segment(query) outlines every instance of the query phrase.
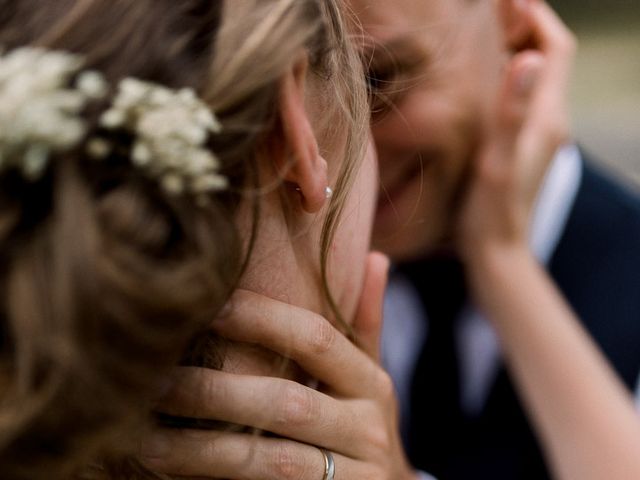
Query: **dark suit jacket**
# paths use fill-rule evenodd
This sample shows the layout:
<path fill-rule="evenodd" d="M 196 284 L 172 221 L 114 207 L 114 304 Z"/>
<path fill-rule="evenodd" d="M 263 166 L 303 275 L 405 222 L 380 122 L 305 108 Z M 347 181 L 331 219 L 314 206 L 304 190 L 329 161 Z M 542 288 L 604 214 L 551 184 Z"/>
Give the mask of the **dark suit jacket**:
<path fill-rule="evenodd" d="M 640 371 L 640 198 L 612 180 L 590 164 L 586 162 L 580 187 L 565 230 L 548 269 L 557 284 L 626 384 L 633 389 Z M 485 410 L 478 418 L 452 419 L 452 425 L 461 425 L 458 432 L 453 432 L 459 440 L 444 454 L 446 458 L 441 471 L 430 471 L 428 460 L 423 465 L 424 469 L 437 476 L 439 480 L 460 479 L 537 479 L 550 478 L 538 446 L 507 373 L 504 368 L 499 374 L 491 392 Z M 416 452 L 420 450 L 420 445 L 410 445 L 409 451 Z M 437 390 L 437 385 L 431 385 L 431 390 Z"/>

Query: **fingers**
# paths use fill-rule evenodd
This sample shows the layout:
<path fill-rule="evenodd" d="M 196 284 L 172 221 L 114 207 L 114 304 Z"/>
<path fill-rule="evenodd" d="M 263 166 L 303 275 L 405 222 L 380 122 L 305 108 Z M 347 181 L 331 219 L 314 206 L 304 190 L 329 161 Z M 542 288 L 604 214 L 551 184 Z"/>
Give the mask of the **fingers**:
<path fill-rule="evenodd" d="M 380 362 L 380 338 L 382 327 L 382 316 L 383 304 L 389 266 L 389 260 L 384 254 L 373 252 L 368 255 L 363 290 L 355 320 L 353 326 L 359 346 L 376 362 Z"/>
<path fill-rule="evenodd" d="M 524 3 L 529 20 L 529 26 L 533 40 L 528 44 L 533 47 L 514 54 L 505 71 L 505 78 L 498 102 L 494 130 L 480 160 L 481 173 L 488 178 L 521 186 L 523 198 L 528 203 L 532 203 L 542 179 L 559 146 L 567 141 L 569 136 L 568 103 L 568 88 L 574 53 L 574 44 L 572 35 L 553 11 L 545 2 L 538 0 L 529 0 Z"/>
<path fill-rule="evenodd" d="M 506 70 L 505 81 L 501 95 L 498 116 L 501 127 L 512 132 L 518 132 L 526 120 L 534 92 L 539 88 L 540 78 L 545 67 L 546 61 L 543 55 L 539 52 L 531 50 L 516 54 L 512 59 Z M 511 135 L 511 144 L 516 138 Z"/>
<path fill-rule="evenodd" d="M 232 340 L 260 345 L 293 360 L 305 371 L 333 390 L 338 396 L 355 397 L 374 397 L 381 381 L 384 381 L 384 373 L 377 364 L 336 329 L 324 318 L 312 312 L 244 290 L 238 290 L 234 294 L 228 314 L 212 322 L 212 327 L 221 335 Z"/>
<path fill-rule="evenodd" d="M 562 22 L 556 14 L 544 1 L 531 1 L 529 10 L 533 35 L 537 50 L 545 56 L 545 67 L 541 72 L 539 82 L 536 88 L 527 130 L 528 134 L 523 140 L 524 148 L 530 148 L 537 144 L 539 149 L 542 144 L 551 155 L 559 145 L 567 141 L 569 135 L 568 102 L 568 92 L 576 47 L 576 43 L 572 33 Z"/>
<path fill-rule="evenodd" d="M 533 40 L 536 48 L 546 53 L 561 55 L 563 50 L 571 50 L 575 49 L 575 38 L 571 32 L 552 8 L 546 2 L 539 0 L 529 0 L 528 11 L 530 18 L 530 22 Z"/>
<path fill-rule="evenodd" d="M 531 51 L 516 54 L 506 67 L 503 84 L 498 96 L 495 125 L 492 132 L 491 141 L 487 142 L 485 154 L 481 161 L 491 163 L 485 166 L 497 168 L 509 168 L 513 166 L 516 146 L 530 110 L 534 89 L 538 86 L 540 73 L 544 66 L 544 57 L 539 52 Z"/>
<path fill-rule="evenodd" d="M 268 480 L 305 479 L 322 479 L 325 471 L 324 457 L 318 447 L 284 439 L 270 438 L 249 434 L 195 430 L 181 430 L 159 429 L 141 446 L 142 460 L 151 470 L 175 476 L 192 477 Z M 332 453 L 335 465 L 335 480 L 344 480 L 356 478 L 373 478 L 365 465 L 336 453 Z"/>
<path fill-rule="evenodd" d="M 350 401 L 341 401 L 292 381 L 275 378 L 232 374 L 203 368 L 184 367 L 176 369 L 174 387 L 155 409 L 164 413 L 184 417 L 224 421 L 228 423 L 252 427 L 303 442 L 323 446 L 350 456 L 357 456 L 361 454 L 362 439 L 367 437 L 366 429 L 369 421 L 374 417 L 373 405 L 366 402 Z M 331 435 L 338 427 L 341 435 Z"/>
<path fill-rule="evenodd" d="M 493 179 L 512 181 L 509 175 L 517 173 L 517 169 L 525 160 L 519 156 L 518 147 L 526 124 L 530 123 L 531 108 L 534 96 L 534 90 L 538 87 L 540 74 L 546 62 L 540 52 L 528 51 L 515 55 L 505 70 L 505 76 L 501 90 L 499 94 L 493 131 L 480 159 L 481 174 Z M 544 170 L 547 164 L 539 166 Z M 529 150 L 525 153 L 530 154 L 533 150 Z"/>

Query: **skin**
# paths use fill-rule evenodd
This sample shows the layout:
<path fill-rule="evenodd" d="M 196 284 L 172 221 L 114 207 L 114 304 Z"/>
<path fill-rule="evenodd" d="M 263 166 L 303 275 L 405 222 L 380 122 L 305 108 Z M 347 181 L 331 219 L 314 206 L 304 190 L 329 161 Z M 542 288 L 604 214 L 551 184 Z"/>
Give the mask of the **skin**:
<path fill-rule="evenodd" d="M 158 408 L 169 414 L 212 419 L 250 426 L 284 437 L 309 439 L 303 443 L 283 438 L 265 438 L 243 433 L 157 429 L 142 446 L 141 457 L 150 468 L 173 475 L 215 478 L 311 478 L 311 472 L 322 472 L 324 461 L 316 445 L 332 450 L 344 476 L 350 472 L 350 478 L 376 478 L 383 467 L 385 477 L 406 478 L 413 473 L 406 461 L 397 462 L 403 455 L 395 426 L 395 402 L 391 380 L 376 362 L 339 332 L 326 317 L 326 300 L 318 283 L 321 225 L 328 201 L 316 193 L 335 178 L 343 158 L 344 142 L 317 145 L 319 116 L 325 113 L 307 105 L 308 98 L 317 98 L 316 84 L 306 70 L 295 64 L 282 81 L 281 110 L 286 138 L 285 151 L 292 151 L 294 164 L 274 158 L 276 168 L 271 179 L 264 173 L 267 185 L 284 175 L 285 181 L 299 185 L 299 191 L 285 184 L 261 198 L 263 226 L 252 255 L 252 260 L 226 315 L 221 316 L 211 327 L 234 343 L 220 371 L 197 368 L 178 368 L 174 386 Z M 359 332 L 361 318 L 366 329 L 370 328 L 370 349 L 375 349 L 388 262 L 383 255 L 368 253 L 375 203 L 377 168 L 375 150 L 369 147 L 352 184 L 334 240 L 328 266 L 330 287 L 344 294 L 337 296 L 338 308 Z M 328 438 L 317 433 L 327 433 L 338 424 L 351 430 L 350 434 Z M 311 377 L 322 385 L 322 392 L 303 384 Z M 318 160 L 319 151 L 325 152 L 327 158 Z M 292 361 L 282 368 L 283 356 Z M 256 397 L 246 398 L 247 392 L 255 392 Z M 306 316 L 304 325 L 297 317 Z M 305 375 L 292 366 L 299 366 Z"/>
<path fill-rule="evenodd" d="M 277 187 L 265 187 L 266 192 L 261 198 L 261 224 L 248 267 L 240 282 L 239 288 L 252 291 L 328 317 L 330 313 L 320 282 L 320 241 L 323 224 L 329 205 L 325 188 L 335 184 L 345 153 L 345 138 L 324 135 L 320 126 L 322 118 L 333 113 L 326 111 L 326 106 L 310 105 L 309 98 L 317 98 L 325 93 L 319 77 L 308 70 L 306 54 L 301 53 L 301 57 L 292 65 L 291 70 L 281 81 L 280 113 L 283 121 L 284 138 L 282 147 L 266 153 L 257 163 L 264 166 L 261 176 L 264 185 Z M 338 309 L 348 318 L 354 317 L 362 287 L 375 205 L 375 185 L 377 181 L 377 160 L 375 150 L 369 147 L 354 178 L 344 206 L 344 215 L 336 230 L 327 267 L 331 287 L 334 291 L 347 293 L 336 297 Z M 251 229 L 251 203 L 238 216 L 242 238 L 249 238 Z"/>
<path fill-rule="evenodd" d="M 500 129 L 517 129 L 520 133 L 482 153 L 468 202 L 462 215 L 462 247 L 468 268 L 468 275 L 476 301 L 487 314 L 500 338 L 506 361 L 546 453 L 554 478 L 566 480 L 579 478 L 593 480 L 638 478 L 640 474 L 640 423 L 631 396 L 544 270 L 535 259 L 527 243 L 526 229 L 534 196 L 546 167 L 545 161 L 562 138 L 563 124 L 548 125 L 544 117 L 562 119 L 568 69 L 575 50 L 575 41 L 560 21 L 544 3 L 532 7 L 533 37 L 545 52 L 544 59 L 524 58 L 527 62 L 543 60 L 537 86 L 533 91 L 528 113 L 520 122 L 497 123 Z M 503 120 L 517 118 L 519 108 L 504 110 Z"/>
<path fill-rule="evenodd" d="M 306 54 L 301 53 L 281 82 L 280 112 L 284 131 L 283 146 L 264 153 L 257 163 L 263 166 L 261 176 L 268 187 L 260 199 L 260 231 L 254 243 L 249 265 L 239 283 L 239 288 L 313 312 L 335 321 L 326 300 L 320 280 L 320 241 L 323 223 L 329 204 L 325 188 L 334 184 L 344 158 L 345 138 L 323 135 L 321 120 L 332 114 L 324 104 L 310 104 L 309 98 L 316 98 L 324 93 L 320 78 L 309 71 Z M 336 229 L 327 266 L 330 288 L 339 294 L 334 296 L 338 310 L 348 319 L 353 319 L 362 290 L 375 206 L 375 186 L 377 182 L 377 158 L 374 148 L 368 148 L 354 179 L 344 206 L 344 217 Z M 239 342 L 226 350 L 222 370 L 232 373 L 278 376 L 306 382 L 310 379 L 292 362 L 282 362 L 282 356 L 259 346 Z M 252 226 L 252 204 L 247 201 L 236 218 L 243 238 L 249 238 Z"/>
<path fill-rule="evenodd" d="M 575 47 L 572 36 L 547 5 L 539 0 L 527 0 L 525 10 L 515 12 L 520 21 L 506 25 L 502 36 L 515 48 L 501 72 L 490 117 L 484 122 L 482 139 L 473 147 L 475 153 L 454 224 L 438 231 L 455 230 L 455 246 L 467 265 L 473 294 L 495 326 L 503 344 L 508 363 L 520 387 L 558 478 L 620 479 L 637 477 L 640 473 L 636 452 L 640 449 L 640 429 L 628 396 L 545 274 L 536 263 L 526 243 L 528 221 L 537 190 L 555 150 L 567 138 L 566 88 Z M 322 383 L 318 391 L 290 381 L 208 371 L 181 372 L 182 380 L 167 397 L 163 409 L 264 428 L 287 438 L 240 438 L 231 433 L 171 432 L 170 449 L 155 457 L 153 465 L 167 473 L 214 478 L 321 478 L 323 463 L 315 445 L 325 447 L 335 453 L 337 478 L 416 479 L 404 456 L 397 432 L 397 410 L 390 380 L 379 364 L 380 309 L 386 271 L 385 259 L 376 254 L 369 256 L 364 286 L 354 322 L 360 347 L 350 343 L 317 314 L 250 293 L 241 292 L 232 313 L 214 323 L 213 328 L 237 340 L 267 347 L 289 357 Z M 451 167 L 451 183 L 461 185 L 463 167 Z M 446 149 L 444 140 L 441 148 L 463 164 L 469 157 Z M 539 300 L 532 306 L 530 299 L 533 293 Z M 572 364 L 564 364 L 570 350 Z M 445 238 L 443 232 L 428 238 Z M 510 18 L 514 11 L 502 10 Z"/>
<path fill-rule="evenodd" d="M 374 231 L 374 245 L 398 261 L 410 260 L 427 254 L 441 247 L 450 247 L 454 236 L 457 219 L 471 176 L 476 156 L 492 120 L 503 70 L 509 58 L 509 49 L 501 23 L 497 20 L 495 1 L 430 0 L 401 0 L 390 2 L 383 0 L 351 0 L 350 4 L 363 25 L 367 54 L 371 56 L 370 75 L 373 79 L 373 93 L 382 98 L 389 98 L 393 105 L 387 106 L 381 100 L 372 126 L 381 168 L 381 187 Z"/>

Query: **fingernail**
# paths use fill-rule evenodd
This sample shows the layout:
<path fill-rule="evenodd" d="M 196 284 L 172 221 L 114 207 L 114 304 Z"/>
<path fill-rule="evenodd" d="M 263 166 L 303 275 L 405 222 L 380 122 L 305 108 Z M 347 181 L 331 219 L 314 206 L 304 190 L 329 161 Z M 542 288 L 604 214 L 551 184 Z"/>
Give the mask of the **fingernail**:
<path fill-rule="evenodd" d="M 142 443 L 140 451 L 142 457 L 148 460 L 160 459 L 167 456 L 170 452 L 171 448 L 169 440 L 165 435 L 159 434 L 154 434 L 146 438 Z"/>

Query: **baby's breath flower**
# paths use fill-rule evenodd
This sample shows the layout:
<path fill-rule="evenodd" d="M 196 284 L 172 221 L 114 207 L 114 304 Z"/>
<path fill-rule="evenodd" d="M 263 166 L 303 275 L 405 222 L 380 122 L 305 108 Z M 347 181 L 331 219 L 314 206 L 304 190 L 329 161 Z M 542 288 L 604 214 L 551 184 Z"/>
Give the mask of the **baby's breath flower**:
<path fill-rule="evenodd" d="M 86 150 L 88 155 L 97 160 L 101 160 L 107 157 L 111 153 L 112 147 L 110 143 L 103 139 L 99 138 L 93 138 L 88 141 Z"/>
<path fill-rule="evenodd" d="M 112 107 L 101 116 L 100 125 L 109 130 L 123 129 L 129 131 L 134 137 L 134 143 L 131 155 L 132 161 L 136 166 L 143 169 L 151 176 L 158 178 L 162 187 L 170 194 L 179 194 L 185 191 L 195 194 L 204 194 L 226 188 L 228 183 L 226 178 L 218 173 L 220 166 L 218 159 L 205 145 L 210 134 L 220 132 L 221 125 L 206 104 L 198 98 L 192 89 L 172 90 L 163 86 L 130 78 L 122 80 Z"/>
<path fill-rule="evenodd" d="M 86 71 L 79 75 L 77 82 L 77 88 L 88 97 L 94 99 L 100 99 L 105 97 L 108 91 L 108 85 L 100 72 L 92 71 Z"/>
<path fill-rule="evenodd" d="M 101 73 L 92 70 L 82 71 L 83 58 L 70 53 L 23 46 L 4 54 L 0 50 L 0 172 L 9 168 L 19 168 L 27 179 L 36 180 L 44 173 L 52 154 L 67 151 L 77 147 L 85 140 L 88 127 L 81 114 L 89 101 L 105 98 L 110 88 Z M 107 130 L 125 130 L 133 136 L 133 146 L 130 154 L 132 163 L 157 180 L 166 191 L 172 194 L 188 192 L 196 195 L 200 202 L 207 193 L 227 188 L 228 179 L 219 174 L 220 162 L 206 146 L 210 134 L 221 132 L 221 125 L 206 104 L 189 87 L 177 90 L 127 77 L 119 83 L 117 94 L 110 108 L 101 115 L 98 125 Z M 115 146 L 103 137 L 86 138 L 85 152 L 94 159 L 105 159 L 113 150 Z"/>
<path fill-rule="evenodd" d="M 77 88 L 68 86 L 73 76 L 79 73 L 83 63 L 81 57 L 69 53 L 30 47 L 21 47 L 0 56 L 0 171 L 10 168 L 21 169 L 26 178 L 35 180 L 43 174 L 52 153 L 63 152 L 75 148 L 82 140 L 86 133 L 86 124 L 80 114 L 90 99 L 100 98 L 107 89 L 102 89 L 104 82 L 100 74 L 93 72 L 88 76 L 80 76 Z"/>

